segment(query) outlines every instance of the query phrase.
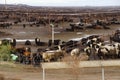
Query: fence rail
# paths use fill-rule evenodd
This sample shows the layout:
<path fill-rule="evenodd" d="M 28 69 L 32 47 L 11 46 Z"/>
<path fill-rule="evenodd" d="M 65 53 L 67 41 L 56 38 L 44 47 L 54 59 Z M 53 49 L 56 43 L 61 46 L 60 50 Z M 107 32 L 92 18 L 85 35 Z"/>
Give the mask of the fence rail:
<path fill-rule="evenodd" d="M 85 67 L 89 68 L 90 67 L 109 67 L 120 66 L 120 60 L 109 60 L 103 61 L 105 60 L 100 60 L 98 61 L 80 61 L 78 65 L 80 67 Z M 69 64 L 71 64 L 75 62 L 71 62 L 68 64 L 67 62 L 51 62 L 49 63 L 42 63 L 42 68 L 47 69 L 56 69 L 67 68 L 71 68 L 71 66 Z"/>

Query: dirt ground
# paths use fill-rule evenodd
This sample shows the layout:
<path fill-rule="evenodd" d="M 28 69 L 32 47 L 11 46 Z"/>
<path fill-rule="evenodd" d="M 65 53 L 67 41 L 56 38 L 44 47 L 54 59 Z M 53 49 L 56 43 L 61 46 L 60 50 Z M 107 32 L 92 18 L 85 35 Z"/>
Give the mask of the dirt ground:
<path fill-rule="evenodd" d="M 74 73 L 74 70 L 76 69 L 71 68 L 73 69 L 59 69 L 49 70 L 45 70 L 45 80 L 102 80 L 102 69 L 100 68 L 83 68 L 77 69 L 77 73 Z M 20 65 L 19 64 L 15 67 L 9 66 L 0 66 L 0 74 L 3 74 L 6 80 L 10 78 L 14 79 L 15 77 L 15 79 L 28 80 L 41 80 L 43 79 L 42 74 L 43 76 L 42 71 L 42 69 L 38 67 L 36 67 L 36 68 L 32 66 Z M 120 71 L 120 67 L 106 67 L 104 68 L 105 72 L 105 80 L 120 80 L 120 75 L 119 77 Z"/>
<path fill-rule="evenodd" d="M 8 38 L 25 39 L 36 39 L 34 38 L 39 37 L 41 41 L 45 41 L 46 43 L 50 38 L 51 40 L 51 30 L 48 26 L 46 30 L 45 27 L 29 27 L 27 26 L 25 29 L 21 26 L 14 26 L 10 29 L 0 29 L 0 31 L 5 32 L 8 34 L 13 34 L 11 35 L 1 35 L 0 38 Z M 18 65 L 15 67 L 14 67 L 7 65 L 0 65 L 0 74 L 3 74 L 7 80 L 8 77 L 9 78 L 16 78 L 24 80 L 42 80 L 42 69 L 39 67 L 34 67 L 30 65 L 16 64 Z M 76 34 L 79 32 L 64 32 L 63 30 L 65 29 L 62 27 L 60 27 L 60 31 L 62 31 L 61 33 L 56 33 L 55 35 L 55 39 L 61 39 L 63 41 L 68 41 L 70 39 L 75 38 L 79 38 L 87 35 L 94 34 L 98 34 L 107 35 L 112 34 L 115 30 L 120 28 L 120 25 L 113 25 L 109 27 L 112 29 L 108 30 L 103 30 L 105 29 L 97 30 L 90 29 L 83 31 L 78 31 L 82 33 L 83 34 Z M 65 69 L 61 69 L 59 70 L 46 70 L 46 80 L 75 80 L 74 78 L 76 77 L 74 73 L 73 74 L 74 69 L 72 70 Z M 101 68 L 81 68 L 83 69 L 79 69 L 76 71 L 80 72 L 77 80 L 102 80 L 101 77 Z M 120 80 L 120 67 L 108 67 L 106 68 L 105 69 L 105 80 Z M 33 42 L 32 45 L 35 45 Z M 57 29 L 54 30 L 58 31 Z M 25 43 L 20 43 L 23 44 Z"/>
<path fill-rule="evenodd" d="M 8 29 L 2 29 L 1 27 L 0 31 L 8 33 L 5 35 L 0 35 L 0 38 L 9 38 L 24 39 L 36 39 L 34 38 L 39 37 L 41 41 L 45 41 L 48 42 L 49 38 L 50 40 L 52 35 L 51 31 L 52 32 L 50 27 L 48 26 L 46 26 L 42 27 L 44 26 L 38 27 L 32 27 L 26 26 L 28 27 L 24 28 L 21 26 L 12 26 L 12 28 Z M 63 41 L 67 41 L 71 39 L 76 38 L 84 37 L 88 35 L 95 34 L 108 35 L 113 33 L 113 31 L 114 33 L 116 29 L 120 29 L 120 25 L 114 25 L 108 26 L 112 29 L 90 29 L 82 30 L 75 32 L 67 32 L 65 31 L 66 25 L 68 28 L 69 24 L 63 24 L 65 25 L 60 25 L 59 28 L 55 28 L 55 33 L 56 31 L 55 35 L 55 39 L 61 39 Z M 61 33 L 56 33 L 59 32 Z M 64 27 L 61 27 L 62 26 Z M 8 34 L 10 35 L 7 35 Z"/>

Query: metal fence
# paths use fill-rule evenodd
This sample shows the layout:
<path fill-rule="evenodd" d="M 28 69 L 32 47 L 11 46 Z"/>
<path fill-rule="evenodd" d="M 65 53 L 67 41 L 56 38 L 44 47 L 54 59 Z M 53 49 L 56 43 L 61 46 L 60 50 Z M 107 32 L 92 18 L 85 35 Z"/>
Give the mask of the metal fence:
<path fill-rule="evenodd" d="M 61 63 L 59 63 L 55 62 L 57 63 L 43 63 L 42 65 L 43 71 L 42 75 L 43 73 L 43 80 L 120 80 L 120 61 L 118 60 L 111 60 L 109 61 L 82 61 L 79 63 L 79 67 L 74 67 L 76 66 L 70 67 L 68 64 L 64 63 L 59 62 Z"/>

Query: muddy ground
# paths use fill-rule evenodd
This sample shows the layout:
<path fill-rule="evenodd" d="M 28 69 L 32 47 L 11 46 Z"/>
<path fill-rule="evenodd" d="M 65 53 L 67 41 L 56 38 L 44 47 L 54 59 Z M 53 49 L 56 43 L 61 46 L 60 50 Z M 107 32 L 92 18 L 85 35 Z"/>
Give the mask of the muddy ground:
<path fill-rule="evenodd" d="M 39 37 L 41 41 L 49 42 L 48 41 L 50 38 L 51 40 L 51 28 L 47 27 L 32 27 L 26 26 L 28 27 L 24 28 L 21 26 L 13 26 L 12 28 L 8 29 L 0 29 L 1 32 L 5 32 L 3 36 L 3 34 L 0 34 L 0 38 L 8 38 L 25 39 L 35 39 L 33 38 Z M 7 80 L 8 77 L 9 78 L 18 78 L 24 80 L 42 80 L 42 69 L 39 67 L 36 68 L 30 65 L 16 64 L 18 66 L 14 67 L 7 65 L 0 65 L 0 74 L 3 74 Z M 105 35 L 109 35 L 113 33 L 114 33 L 115 30 L 120 28 L 120 25 L 113 25 L 108 27 L 112 28 L 108 30 L 102 29 L 95 30 L 93 29 L 83 30 L 83 31 L 81 30 L 77 32 L 65 32 L 63 27 L 58 28 L 61 30 L 55 29 L 55 31 L 61 31 L 61 33 L 56 33 L 55 35 L 55 39 L 61 39 L 63 41 L 68 41 L 69 39 L 76 38 L 84 37 L 84 36 L 92 34 L 101 34 L 107 36 Z M 74 78 L 76 77 L 72 69 L 71 70 L 65 69 L 62 69 L 58 70 L 47 70 L 46 73 L 46 80 L 75 80 Z M 77 80 L 102 80 L 101 77 L 101 68 L 81 68 L 83 69 L 79 69 L 76 71 L 80 72 L 78 77 L 79 79 Z M 120 67 L 109 67 L 105 68 L 105 80 L 120 80 Z M 16 45 L 19 46 L 19 44 L 23 46 L 24 44 L 25 43 L 20 43 Z M 33 41 L 32 46 L 35 46 L 35 44 Z M 82 34 L 77 34 L 78 32 Z M 33 50 L 35 51 L 34 48 Z"/>

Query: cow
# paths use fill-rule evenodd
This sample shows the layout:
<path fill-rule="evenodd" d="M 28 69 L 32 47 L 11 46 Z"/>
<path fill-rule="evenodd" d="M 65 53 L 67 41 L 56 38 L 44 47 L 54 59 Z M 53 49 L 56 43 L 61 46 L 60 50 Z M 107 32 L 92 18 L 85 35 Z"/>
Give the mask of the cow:
<path fill-rule="evenodd" d="M 118 42 L 120 43 L 120 30 L 116 30 L 113 36 L 110 36 L 110 41 L 113 42 L 111 41 Z"/>
<path fill-rule="evenodd" d="M 40 66 L 40 62 L 42 62 L 43 58 L 42 60 L 42 56 L 38 51 L 37 53 L 33 53 L 32 56 L 32 63 L 34 66 L 35 67 L 39 67 Z"/>
<path fill-rule="evenodd" d="M 58 46 L 58 50 L 53 50 L 47 51 L 42 53 L 42 57 L 45 62 L 55 61 L 59 60 L 63 57 L 65 53 L 61 48 L 62 47 Z"/>
<path fill-rule="evenodd" d="M 31 45 L 31 42 L 28 40 L 26 40 L 25 45 Z"/>

